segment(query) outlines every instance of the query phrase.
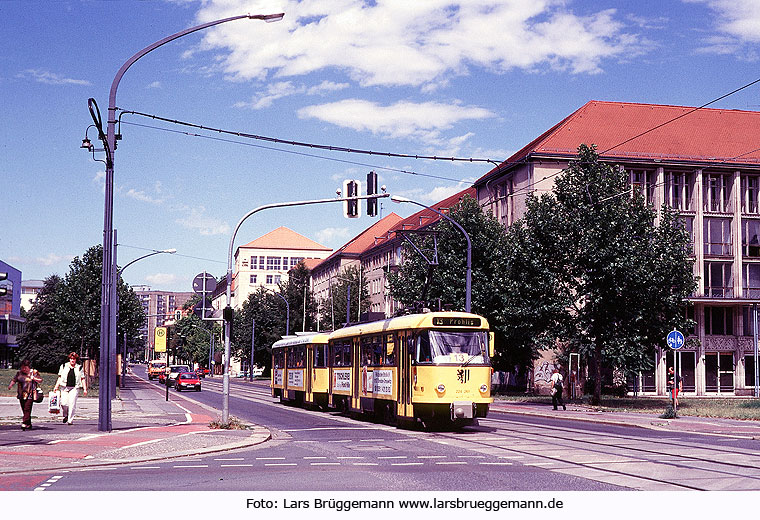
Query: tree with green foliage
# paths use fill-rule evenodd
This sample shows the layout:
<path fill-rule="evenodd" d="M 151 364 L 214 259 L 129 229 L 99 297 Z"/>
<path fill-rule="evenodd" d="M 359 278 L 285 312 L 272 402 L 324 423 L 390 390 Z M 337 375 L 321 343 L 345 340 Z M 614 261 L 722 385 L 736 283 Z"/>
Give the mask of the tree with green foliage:
<path fill-rule="evenodd" d="M 652 367 L 655 346 L 664 344 L 667 333 L 674 328 L 686 329 L 689 325 L 686 315 L 687 298 L 696 288 L 690 238 L 676 212 L 664 205 L 659 215 L 629 183 L 624 169 L 600 162 L 594 147 L 583 145 L 578 148 L 578 156 L 557 179 L 552 192 L 529 198 L 525 216 L 509 228 L 504 287 L 506 305 L 501 309 L 508 341 L 524 349 L 564 347 L 588 360 L 595 384 L 593 402 L 600 402 L 603 368 L 620 370 L 632 374 Z"/>
<path fill-rule="evenodd" d="M 68 353 L 68 346 L 62 341 L 57 324 L 57 311 L 56 296 L 64 281 L 58 275 L 52 275 L 44 280 L 43 286 L 31 308 L 26 314 L 26 324 L 25 331 L 18 337 L 19 345 L 18 359 L 29 358 L 35 367 L 42 370 L 51 370 L 58 366 Z"/>
<path fill-rule="evenodd" d="M 505 340 L 505 317 L 502 310 L 505 305 L 504 276 L 507 243 L 505 229 L 492 215 L 484 213 L 475 199 L 466 195 L 449 213 L 449 217 L 461 225 L 468 234 L 471 242 L 471 311 L 487 318 L 490 328 L 496 333 L 496 353 L 493 361 L 496 368 L 511 371 L 516 366 L 526 366 L 533 360 L 533 352 L 513 348 L 512 344 Z M 464 310 L 466 298 L 466 274 L 467 242 L 462 232 L 446 219 L 441 219 L 432 227 L 437 233 L 438 263 L 428 281 L 428 262 L 408 243 L 404 244 L 403 259 L 398 272 L 389 274 L 390 291 L 393 298 L 407 307 L 413 307 L 418 304 L 425 285 L 429 283 L 424 304 L 428 306 L 439 299 L 443 308 L 449 307 L 455 310 Z M 418 248 L 426 252 L 426 256 L 432 259 L 433 239 L 428 237 L 413 238 Z"/>
<path fill-rule="evenodd" d="M 355 323 L 359 321 L 361 313 L 367 312 L 370 308 L 370 299 L 367 287 L 367 280 L 356 266 L 347 266 L 338 275 L 331 278 L 328 298 L 324 301 L 320 310 L 320 325 L 323 330 L 330 330 L 335 323 L 335 328 L 339 328 L 347 322 Z"/>
<path fill-rule="evenodd" d="M 219 349 L 224 345 L 220 339 L 221 328 L 218 323 L 202 320 L 194 314 L 191 314 L 182 318 L 175 323 L 174 330 L 174 334 L 183 339 L 176 345 L 176 354 L 179 358 L 206 367 L 209 363 L 209 353 L 211 346 L 211 335 L 214 334 L 214 351 Z"/>
<path fill-rule="evenodd" d="M 39 309 L 41 320 L 27 323 L 26 332 L 22 336 L 23 350 L 41 357 L 44 350 L 48 353 L 43 357 L 36 358 L 44 368 L 54 368 L 66 360 L 66 354 L 70 351 L 76 351 L 82 358 L 99 359 L 102 246 L 98 245 L 88 249 L 82 257 L 75 257 L 70 264 L 69 271 L 64 278 L 49 278 L 49 291 L 41 301 L 45 305 Z M 139 330 L 144 320 L 144 313 L 141 303 L 129 286 L 119 279 L 117 289 L 119 312 L 117 324 L 117 337 L 121 342 L 126 332 L 129 347 L 139 345 Z"/>

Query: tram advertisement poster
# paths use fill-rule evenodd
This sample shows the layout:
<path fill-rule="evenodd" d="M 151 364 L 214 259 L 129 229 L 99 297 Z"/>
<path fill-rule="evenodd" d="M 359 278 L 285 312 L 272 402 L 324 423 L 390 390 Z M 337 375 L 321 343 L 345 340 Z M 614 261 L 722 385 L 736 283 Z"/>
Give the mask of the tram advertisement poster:
<path fill-rule="evenodd" d="M 303 387 L 303 370 L 288 370 L 288 387 Z"/>
<path fill-rule="evenodd" d="M 274 371 L 274 385 L 282 386 L 283 382 L 283 370 L 281 369 L 277 369 L 275 370 Z"/>
<path fill-rule="evenodd" d="M 333 375 L 333 390 L 346 391 L 351 391 L 351 386 L 350 381 L 351 379 L 350 374 L 350 370 L 334 370 Z"/>
<path fill-rule="evenodd" d="M 376 394 L 380 394 L 391 395 L 393 388 L 393 370 L 375 370 L 373 373 L 372 384 L 373 392 Z"/>

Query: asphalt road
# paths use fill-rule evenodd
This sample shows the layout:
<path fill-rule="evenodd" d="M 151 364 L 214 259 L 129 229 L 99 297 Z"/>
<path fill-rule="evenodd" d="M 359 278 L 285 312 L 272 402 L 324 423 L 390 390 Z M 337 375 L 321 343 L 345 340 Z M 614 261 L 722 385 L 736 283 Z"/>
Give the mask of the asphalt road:
<path fill-rule="evenodd" d="M 398 428 L 343 416 L 334 412 L 311 411 L 281 404 L 269 395 L 268 381 L 250 384 L 232 380 L 229 414 L 272 429 L 272 440 L 250 449 L 207 456 L 67 472 L 49 486 L 49 490 L 158 490 L 363 491 L 370 490 L 409 491 L 441 490 L 452 491 L 497 490 L 544 491 L 742 489 L 760 489 L 758 441 L 690 434 L 678 434 L 627 427 L 565 420 L 554 417 L 526 417 L 493 412 L 476 427 L 457 432 L 431 432 Z M 170 399 L 192 398 L 221 410 L 222 377 L 203 380 L 203 391 L 178 394 L 171 389 Z M 142 367 L 135 367 L 135 373 L 140 376 Z"/>

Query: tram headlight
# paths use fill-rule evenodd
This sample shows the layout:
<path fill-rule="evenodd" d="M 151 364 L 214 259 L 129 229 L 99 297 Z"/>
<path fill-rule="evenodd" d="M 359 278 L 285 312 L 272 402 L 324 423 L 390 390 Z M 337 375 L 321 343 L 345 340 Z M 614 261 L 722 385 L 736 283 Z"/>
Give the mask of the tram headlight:
<path fill-rule="evenodd" d="M 480 392 L 482 393 L 486 393 L 488 390 L 488 386 L 485 384 L 484 384 L 480 386 Z"/>
<path fill-rule="evenodd" d="M 439 384 L 437 387 L 437 391 L 440 393 L 444 393 L 445 391 L 445 385 L 443 384 Z"/>

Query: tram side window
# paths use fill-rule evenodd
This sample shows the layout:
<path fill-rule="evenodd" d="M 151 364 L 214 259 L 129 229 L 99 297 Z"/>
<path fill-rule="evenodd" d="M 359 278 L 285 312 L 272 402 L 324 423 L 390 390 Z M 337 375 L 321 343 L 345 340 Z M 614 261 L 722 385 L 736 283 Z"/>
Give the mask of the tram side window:
<path fill-rule="evenodd" d="M 298 346 L 289 349 L 288 362 L 288 368 L 303 368 L 305 365 L 305 346 Z"/>
<path fill-rule="evenodd" d="M 420 363 L 431 363 L 432 359 L 429 335 L 428 331 L 423 331 L 417 336 L 416 347 L 416 361 Z"/>
<path fill-rule="evenodd" d="M 315 355 L 314 364 L 315 368 L 323 368 L 327 366 L 327 345 L 315 345 L 314 351 Z"/>
<path fill-rule="evenodd" d="M 332 344 L 332 366 L 336 367 L 351 366 L 351 346 L 350 342 L 340 342 Z"/>
<path fill-rule="evenodd" d="M 274 354 L 274 367 L 275 369 L 279 369 L 284 368 L 285 362 L 285 351 L 281 349 L 282 350 L 277 350 Z"/>
<path fill-rule="evenodd" d="M 396 364 L 396 359 L 395 344 L 393 334 L 386 334 L 384 338 L 385 354 L 385 365 L 389 365 L 392 366 Z"/>
<path fill-rule="evenodd" d="M 372 337 L 362 337 L 361 340 L 361 351 L 360 356 L 361 362 L 361 366 L 373 366 L 372 353 Z"/>

